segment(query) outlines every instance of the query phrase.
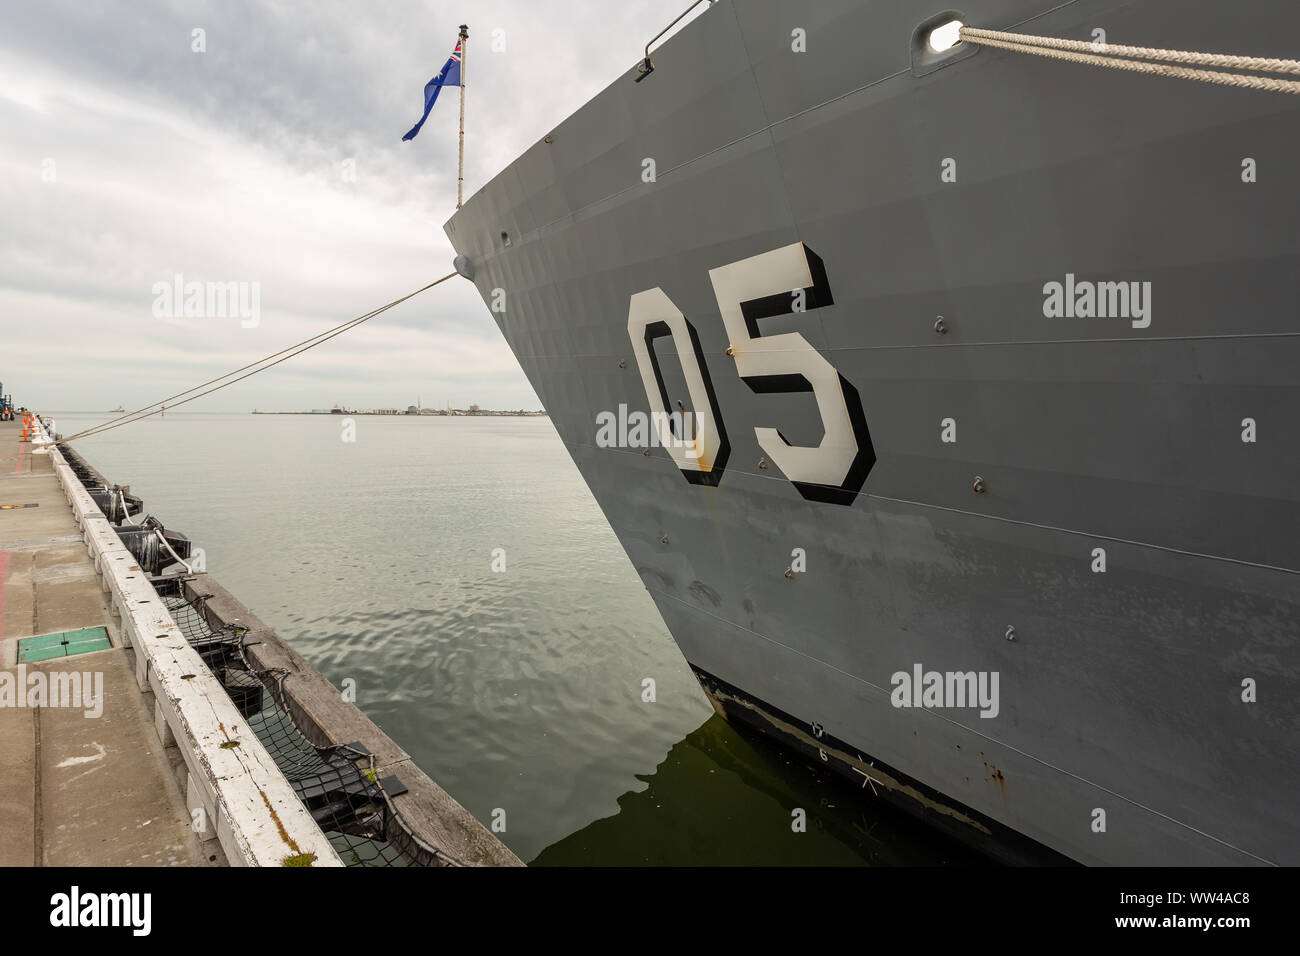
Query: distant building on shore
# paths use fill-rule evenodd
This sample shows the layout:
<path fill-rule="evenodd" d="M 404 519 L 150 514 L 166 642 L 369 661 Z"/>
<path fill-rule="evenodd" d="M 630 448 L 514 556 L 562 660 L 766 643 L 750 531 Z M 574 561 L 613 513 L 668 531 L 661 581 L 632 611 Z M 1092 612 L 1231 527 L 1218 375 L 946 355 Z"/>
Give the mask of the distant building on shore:
<path fill-rule="evenodd" d="M 444 409 L 425 408 L 418 404 L 400 408 L 363 407 L 354 409 L 349 409 L 337 404 L 328 409 L 313 409 L 307 412 L 285 413 L 279 414 L 352 415 L 431 416 L 459 416 L 526 417 L 546 417 L 546 411 L 504 410 L 484 409 L 477 404 L 471 404 L 468 409 L 454 409 L 449 406 Z M 254 410 L 255 415 L 267 413 Z"/>

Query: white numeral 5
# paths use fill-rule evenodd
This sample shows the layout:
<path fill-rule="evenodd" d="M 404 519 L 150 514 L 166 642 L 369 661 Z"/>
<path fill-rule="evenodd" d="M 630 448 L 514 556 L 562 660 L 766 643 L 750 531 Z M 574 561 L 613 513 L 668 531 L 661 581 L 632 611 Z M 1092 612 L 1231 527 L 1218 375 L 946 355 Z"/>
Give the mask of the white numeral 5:
<path fill-rule="evenodd" d="M 824 429 L 822 440 L 816 447 L 791 445 L 773 428 L 754 428 L 758 443 L 775 465 L 793 482 L 836 487 L 844 485 L 858 457 L 859 447 L 837 370 L 799 333 L 759 336 L 756 322 L 750 325 L 741 305 L 782 294 L 792 301 L 797 292 L 815 285 L 805 246 L 800 242 L 710 270 L 710 276 L 739 374 L 756 391 L 764 391 L 761 379 L 803 378 L 813 390 Z M 789 312 L 794 309 L 787 307 L 776 311 Z"/>

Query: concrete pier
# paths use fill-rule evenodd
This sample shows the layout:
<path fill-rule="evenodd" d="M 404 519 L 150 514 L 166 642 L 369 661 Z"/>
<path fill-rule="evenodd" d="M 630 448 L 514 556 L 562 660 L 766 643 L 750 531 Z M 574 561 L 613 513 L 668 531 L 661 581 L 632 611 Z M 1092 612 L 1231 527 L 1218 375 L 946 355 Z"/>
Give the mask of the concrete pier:
<path fill-rule="evenodd" d="M 20 422 L 0 424 L 0 769 L 0 865 L 197 865 L 328 866 L 354 865 L 519 866 L 519 858 L 412 762 L 409 756 L 237 599 L 199 569 L 151 580 L 89 492 L 111 484 L 70 447 L 53 445 L 38 423 L 33 442 L 19 441 Z M 240 701 L 259 682 L 285 720 L 285 734 L 267 730 L 265 703 L 242 709 L 227 692 L 231 664 L 209 665 L 216 631 L 235 658 Z M 318 758 L 319 769 L 307 770 L 293 740 Z M 73 685 L 95 693 L 68 703 Z"/>
<path fill-rule="evenodd" d="M 190 825 L 191 816 L 172 772 L 171 760 L 154 727 L 154 715 L 136 684 L 134 654 L 125 645 L 49 454 L 36 456 L 34 444 L 19 442 L 21 422 L 0 422 L 0 668 L 23 703 L 5 696 L 0 716 L 0 865 L 212 865 L 226 862 L 218 846 L 201 844 Z M 82 708 L 27 705 L 27 687 L 17 687 L 19 676 L 43 675 L 47 687 L 53 675 L 73 673 L 102 675 L 102 715 L 90 718 Z M 105 627 L 112 648 L 18 666 L 18 643 L 23 637 Z"/>

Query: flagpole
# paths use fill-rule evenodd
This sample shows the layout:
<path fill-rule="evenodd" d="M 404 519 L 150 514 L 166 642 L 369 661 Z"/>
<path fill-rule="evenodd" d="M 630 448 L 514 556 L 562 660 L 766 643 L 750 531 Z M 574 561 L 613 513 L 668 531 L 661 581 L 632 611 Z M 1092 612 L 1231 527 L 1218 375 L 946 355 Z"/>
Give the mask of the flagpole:
<path fill-rule="evenodd" d="M 460 118 L 459 141 L 458 180 L 458 195 L 456 208 L 461 209 L 463 196 L 464 144 L 464 129 L 465 107 L 467 75 L 467 59 L 468 29 L 467 25 L 460 25 L 459 32 L 461 51 L 460 76 Z"/>

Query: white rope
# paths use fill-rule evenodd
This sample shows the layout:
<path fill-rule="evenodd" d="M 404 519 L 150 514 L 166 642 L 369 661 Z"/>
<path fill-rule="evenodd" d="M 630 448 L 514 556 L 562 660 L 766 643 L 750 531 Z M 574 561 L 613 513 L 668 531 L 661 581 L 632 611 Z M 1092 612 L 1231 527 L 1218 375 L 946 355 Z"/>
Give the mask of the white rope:
<path fill-rule="evenodd" d="M 417 290 L 372 311 L 294 345 L 204 383 L 101 424 L 87 428 L 69 437 L 60 439 L 54 444 L 63 444 L 139 421 L 166 411 L 166 402 L 173 402 L 173 408 L 180 406 L 280 364 L 345 332 L 429 289 L 454 277 L 457 273 L 453 272 Z M 181 402 L 172 400 L 187 395 Z M 232 377 L 241 372 L 246 374 Z"/>
<path fill-rule="evenodd" d="M 132 525 L 136 524 L 131 514 L 123 491 L 119 488 L 119 496 L 124 516 L 123 521 L 127 524 Z"/>
<path fill-rule="evenodd" d="M 167 540 L 163 531 L 155 528 L 155 533 L 171 556 L 185 568 L 187 573 L 194 574 L 193 567 L 180 557 Z"/>
<path fill-rule="evenodd" d="M 1083 64 L 1271 92 L 1300 94 L 1300 81 L 1242 72 L 1226 72 L 1191 68 L 1195 66 L 1209 66 L 1237 70 L 1255 70 L 1296 75 L 1300 74 L 1300 61 L 1295 60 L 1193 52 L 1089 42 L 962 27 L 959 36 L 965 42 Z M 1189 64 L 1182 66 L 1172 66 L 1168 63 Z"/>

